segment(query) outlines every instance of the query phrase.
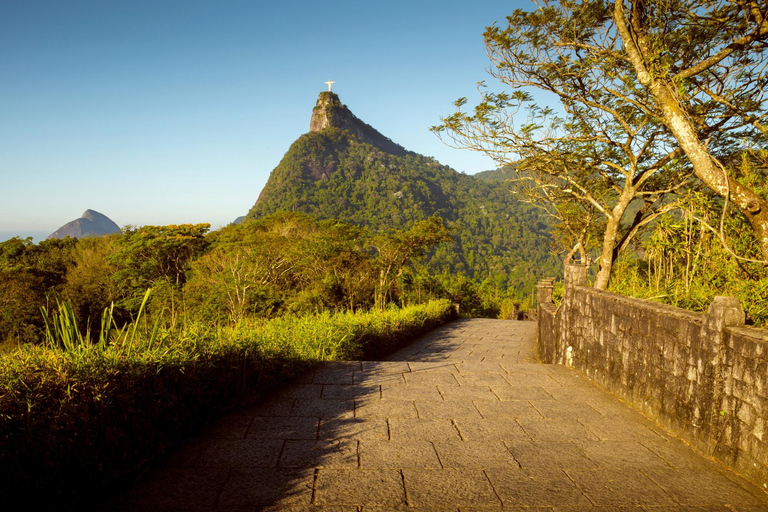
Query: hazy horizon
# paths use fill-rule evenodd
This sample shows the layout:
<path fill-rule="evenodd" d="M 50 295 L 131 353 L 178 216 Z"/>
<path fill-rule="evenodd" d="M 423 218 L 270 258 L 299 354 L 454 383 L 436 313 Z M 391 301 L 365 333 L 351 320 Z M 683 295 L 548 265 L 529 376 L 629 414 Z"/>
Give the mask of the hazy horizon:
<path fill-rule="evenodd" d="M 7 79 L 0 81 L 0 134 L 4 146 L 0 160 L 0 231 L 51 232 L 90 209 L 98 210 L 120 225 L 156 225 L 209 222 L 216 229 L 247 213 L 290 144 L 307 131 L 313 107 L 327 80 L 334 80 L 333 89 L 354 114 L 403 147 L 470 174 L 496 167 L 483 155 L 446 146 L 428 129 L 453 111 L 453 100 L 466 95 L 473 104 L 477 82 L 486 79 L 488 62 L 482 36 L 486 26 L 501 22 L 517 7 L 534 8 L 530 1 L 479 0 L 470 4 L 456 0 L 374 3 L 345 1 L 270 3 L 227 0 L 213 4 L 199 0 L 107 3 L 91 0 L 75 3 L 43 1 L 0 3 L 0 65 Z"/>

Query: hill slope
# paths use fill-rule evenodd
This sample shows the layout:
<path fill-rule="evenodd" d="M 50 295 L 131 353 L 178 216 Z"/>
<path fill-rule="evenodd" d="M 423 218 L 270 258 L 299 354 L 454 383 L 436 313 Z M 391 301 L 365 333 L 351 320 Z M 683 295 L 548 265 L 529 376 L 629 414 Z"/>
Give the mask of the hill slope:
<path fill-rule="evenodd" d="M 94 236 L 100 236 L 120 232 L 120 227 L 106 216 L 93 210 L 87 209 L 80 218 L 71 221 L 64 225 L 46 238 L 49 239 L 62 239 L 68 236 L 74 238 L 80 238 Z"/>
<path fill-rule="evenodd" d="M 453 231 L 455 243 L 439 247 L 426 259 L 431 272 L 461 272 L 480 281 L 489 277 L 502 286 L 508 283 L 521 289 L 530 287 L 540 276 L 552 274 L 560 263 L 549 251 L 549 227 L 538 211 L 516 200 L 501 182 L 491 182 L 462 174 L 430 158 L 407 151 L 352 115 L 333 93 L 323 92 L 320 96 L 312 116 L 311 131 L 295 141 L 271 175 L 264 189 L 245 219 L 259 218 L 280 210 L 298 210 L 320 218 L 336 218 L 376 230 L 405 228 L 432 215 L 440 216 Z"/>

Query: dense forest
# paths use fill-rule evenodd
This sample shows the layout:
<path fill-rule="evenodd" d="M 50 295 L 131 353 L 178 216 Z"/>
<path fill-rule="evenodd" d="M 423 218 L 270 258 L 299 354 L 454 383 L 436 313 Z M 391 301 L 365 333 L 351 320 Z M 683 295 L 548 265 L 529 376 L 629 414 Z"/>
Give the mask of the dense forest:
<path fill-rule="evenodd" d="M 208 224 L 126 227 L 120 234 L 96 238 L 48 240 L 36 244 L 16 238 L 0 243 L 0 339 L 10 342 L 36 342 L 44 339 L 45 325 L 41 309 L 55 310 L 58 304 L 69 304 L 81 330 L 97 331 L 105 308 L 109 308 L 116 325 L 122 325 L 138 316 L 148 288 L 153 290 L 144 310 L 151 318 L 171 327 L 182 322 L 204 322 L 210 325 L 232 325 L 245 318 L 268 318 L 289 314 L 315 313 L 321 311 L 352 311 L 422 303 L 438 298 L 450 298 L 468 315 L 498 316 L 503 308 L 512 308 L 505 291 L 458 276 L 431 274 L 418 263 L 428 249 L 452 240 L 441 219 L 433 217 L 413 223 L 408 229 L 371 232 L 357 225 L 329 219 L 320 221 L 301 212 L 279 212 L 258 220 L 251 220 L 210 233 Z"/>
<path fill-rule="evenodd" d="M 440 217 L 451 232 L 453 243 L 441 245 L 430 251 L 423 264 L 432 275 L 463 275 L 478 283 L 489 281 L 502 292 L 510 288 L 522 295 L 528 294 L 539 278 L 560 273 L 560 259 L 551 251 L 549 218 L 537 209 L 516 199 L 502 179 L 491 179 L 497 172 L 486 173 L 481 179 L 460 173 L 428 157 L 412 153 L 400 156 L 387 153 L 360 141 L 348 132 L 335 127 L 302 135 L 291 147 L 271 175 L 268 182 L 247 218 L 256 219 L 280 210 L 302 211 L 321 219 L 337 219 L 374 230 L 407 228 L 417 222 L 432 216 Z"/>

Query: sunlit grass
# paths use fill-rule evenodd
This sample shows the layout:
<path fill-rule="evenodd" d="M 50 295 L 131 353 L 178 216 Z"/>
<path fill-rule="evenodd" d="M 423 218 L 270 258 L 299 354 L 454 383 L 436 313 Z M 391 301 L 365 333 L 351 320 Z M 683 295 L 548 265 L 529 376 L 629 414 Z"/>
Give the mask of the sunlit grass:
<path fill-rule="evenodd" d="M 49 503 L 59 496 L 82 496 L 86 490 L 90 493 L 119 478 L 249 396 L 294 376 L 320 361 L 376 357 L 389 352 L 417 336 L 451 319 L 454 313 L 448 300 L 397 310 L 281 317 L 273 320 L 244 320 L 233 326 L 214 326 L 194 321 L 172 330 L 140 315 L 134 324 L 117 329 L 108 309 L 103 316 L 98 341 L 77 330 L 71 305 L 61 302 L 55 311 L 45 311 L 47 344 L 21 347 L 0 355 L 0 496 L 28 503 L 37 501 Z"/>

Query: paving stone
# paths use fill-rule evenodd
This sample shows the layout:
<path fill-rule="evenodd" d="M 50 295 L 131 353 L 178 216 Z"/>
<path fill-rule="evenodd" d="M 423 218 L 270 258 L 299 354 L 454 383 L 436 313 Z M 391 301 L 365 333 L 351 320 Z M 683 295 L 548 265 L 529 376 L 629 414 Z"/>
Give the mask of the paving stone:
<path fill-rule="evenodd" d="M 581 468 L 594 469 L 598 467 L 597 463 L 589 458 L 579 446 L 570 442 L 550 442 L 514 441 L 505 441 L 506 446 L 515 459 L 523 469 L 531 469 L 558 468 L 562 469 L 571 468 Z M 594 443 L 599 450 L 599 443 Z"/>
<path fill-rule="evenodd" d="M 521 418 L 544 419 L 541 414 L 530 402 L 524 401 L 514 401 L 502 402 L 498 400 L 474 400 L 475 406 L 484 418 L 499 418 L 512 419 Z"/>
<path fill-rule="evenodd" d="M 680 504 L 704 506 L 711 505 L 765 506 L 765 502 L 754 495 L 721 473 L 710 471 L 691 469 L 657 468 L 642 469 L 643 473 L 654 481 Z"/>
<path fill-rule="evenodd" d="M 479 362 L 465 361 L 456 363 L 456 367 L 461 375 L 481 373 L 482 374 L 496 374 L 502 376 L 506 374 L 506 372 L 499 362 L 487 361 L 489 362 Z"/>
<path fill-rule="evenodd" d="M 500 468 L 512 468 L 516 470 L 519 468 L 518 463 L 501 440 L 487 440 L 483 441 L 435 441 L 434 446 L 443 468 L 475 468 L 479 469 Z"/>
<path fill-rule="evenodd" d="M 493 469 L 486 470 L 486 472 L 496 492 L 501 499 L 505 507 L 526 506 L 591 506 L 592 504 L 573 481 L 568 476 L 563 470 L 556 469 L 544 470 L 545 469 L 509 471 Z"/>
<path fill-rule="evenodd" d="M 599 420 L 593 419 L 585 419 L 579 418 L 580 422 L 591 432 L 601 440 L 610 441 L 628 441 L 633 440 L 654 442 L 660 438 L 660 433 L 654 429 L 649 428 L 645 425 L 634 422 L 618 422 L 614 421 L 610 418 L 603 418 Z"/>
<path fill-rule="evenodd" d="M 591 501 L 598 506 L 639 506 L 643 505 L 665 507 L 678 504 L 659 486 L 639 471 L 618 470 L 618 468 L 592 470 L 572 469 L 565 470 L 571 478 Z"/>
<path fill-rule="evenodd" d="M 421 419 L 399 418 L 391 418 L 389 421 L 391 440 L 415 439 L 419 439 L 427 441 L 454 440 L 460 439 L 459 432 L 450 419 Z"/>
<path fill-rule="evenodd" d="M 257 467 L 264 468 L 275 467 L 283 444 L 283 440 L 275 439 L 239 439 L 235 440 L 223 439 L 212 442 L 204 451 L 199 460 L 198 465 L 202 467 Z"/>
<path fill-rule="evenodd" d="M 246 414 L 249 416 L 263 417 L 282 416 L 290 416 L 290 412 L 295 401 L 293 398 L 271 398 L 252 405 L 239 411 L 241 415 Z"/>
<path fill-rule="evenodd" d="M 404 469 L 403 473 L 409 504 L 417 507 L 482 506 L 489 506 L 498 505 L 500 501 L 490 484 L 485 474 L 479 470 L 461 470 L 449 469 L 426 471 L 419 471 Z"/>
<path fill-rule="evenodd" d="M 441 401 L 421 400 L 416 400 L 414 402 L 420 418 L 431 419 L 441 419 L 464 418 L 468 417 L 473 418 L 482 418 L 480 413 L 471 401 L 465 400 L 445 400 Z"/>
<path fill-rule="evenodd" d="M 131 494 L 125 501 L 130 504 L 147 505 L 171 505 L 180 506 L 211 505 L 215 504 L 220 491 L 226 480 L 229 469 L 221 468 L 166 468 L 149 472 L 134 488 Z"/>
<path fill-rule="evenodd" d="M 410 371 L 409 361 L 362 361 L 361 364 L 362 370 L 360 374 L 371 373 L 377 373 L 386 374 L 390 373 L 395 374 L 401 374 Z"/>
<path fill-rule="evenodd" d="M 300 440 L 286 441 L 279 459 L 279 466 L 283 468 L 311 468 L 315 467 L 334 468 L 355 468 L 359 467 L 358 452 L 358 442 L 354 440 L 337 440 Z"/>
<path fill-rule="evenodd" d="M 354 401 L 352 400 L 299 399 L 295 399 L 290 415 L 294 416 L 313 417 L 318 418 L 353 417 L 355 408 Z"/>
<path fill-rule="evenodd" d="M 322 363 L 267 399 L 233 412 L 177 452 L 158 461 L 158 465 L 118 505 L 108 510 L 139 512 L 240 512 L 262 510 L 289 512 L 493 511 L 547 512 L 747 512 L 768 511 L 768 500 L 761 490 L 692 451 L 689 446 L 667 434 L 653 422 L 574 371 L 560 365 L 542 365 L 534 362 L 535 323 L 463 318 L 437 330 L 384 361 Z"/>
<path fill-rule="evenodd" d="M 412 372 L 448 373 L 453 374 L 460 372 L 453 363 L 444 363 L 422 362 L 412 361 L 407 363 L 411 373 Z"/>
<path fill-rule="evenodd" d="M 395 373 L 381 372 L 354 372 L 353 377 L 353 381 L 355 385 L 364 385 L 369 386 L 373 385 L 380 386 L 384 385 L 390 387 L 400 385 L 406 385 L 406 381 L 402 372 Z"/>
<path fill-rule="evenodd" d="M 358 361 L 351 361 L 347 362 L 329 362 L 324 364 L 316 369 L 312 382 L 316 384 L 353 384 L 353 376 L 354 372 L 362 371 L 362 364 Z"/>
<path fill-rule="evenodd" d="M 458 387 L 459 383 L 455 377 L 455 373 L 445 372 L 438 372 L 429 370 L 431 371 L 416 371 L 408 373 L 404 375 L 406 382 L 410 385 L 428 385 L 451 388 Z"/>
<path fill-rule="evenodd" d="M 418 418 L 418 413 L 412 400 L 384 399 L 370 399 L 372 400 L 355 401 L 355 417 L 393 418 Z"/>
<path fill-rule="evenodd" d="M 275 506 L 257 507 L 258 512 L 360 512 L 360 508 L 356 506 L 313 506 L 291 507 L 286 507 L 279 505 Z M 371 508 L 366 507 L 366 512 Z M 397 509 L 388 509 L 392 511 Z"/>
<path fill-rule="evenodd" d="M 347 400 L 364 399 L 369 397 L 374 398 L 380 398 L 381 394 L 380 385 L 368 383 L 353 385 L 340 385 L 326 384 L 322 386 L 322 398 L 332 400 Z"/>
<path fill-rule="evenodd" d="M 386 419 L 382 418 L 366 418 L 356 417 L 354 418 L 334 418 L 321 420 L 319 431 L 319 439 L 360 440 L 389 440 L 389 427 Z"/>
<path fill-rule="evenodd" d="M 649 440 L 645 439 L 640 442 L 651 451 L 656 454 L 661 458 L 669 465 L 675 468 L 689 468 L 700 469 L 704 467 L 713 470 L 717 470 L 721 467 L 711 459 L 704 458 L 692 450 L 689 445 L 681 440 L 668 437 L 655 440 Z"/>
<path fill-rule="evenodd" d="M 445 400 L 462 400 L 471 401 L 475 400 L 498 401 L 498 397 L 493 392 L 489 386 L 485 385 L 476 385 L 466 384 L 459 386 L 445 386 L 437 384 L 438 390 Z"/>
<path fill-rule="evenodd" d="M 310 506 L 315 476 L 315 470 L 287 469 L 237 469 L 232 472 L 221 492 L 218 504 L 226 506 L 267 506 L 278 507 L 282 510 L 291 506 Z"/>
<path fill-rule="evenodd" d="M 582 424 L 574 419 L 535 419 L 528 417 L 522 417 L 517 420 L 523 428 L 531 437 L 535 441 L 562 441 L 585 440 L 597 440 L 599 439 Z"/>
<path fill-rule="evenodd" d="M 246 433 L 253 417 L 245 416 L 227 416 L 217 421 L 212 425 L 204 430 L 201 436 L 209 438 L 241 439 L 246 437 Z"/>
<path fill-rule="evenodd" d="M 531 387 L 515 386 L 506 385 L 506 386 L 490 384 L 490 386 L 495 395 L 502 401 L 536 401 L 555 400 L 544 388 L 532 386 Z"/>
<path fill-rule="evenodd" d="M 594 409 L 584 402 L 574 402 L 566 403 L 559 401 L 553 401 L 547 400 L 545 401 L 531 401 L 531 404 L 543 417 L 551 419 L 568 418 L 574 418 L 579 420 L 584 423 L 589 422 L 598 425 L 605 422 L 605 418 Z"/>
<path fill-rule="evenodd" d="M 318 431 L 319 419 L 315 417 L 276 417 L 255 417 L 247 433 L 247 438 L 258 439 L 317 439 L 318 435 Z"/>
<path fill-rule="evenodd" d="M 510 365 L 503 367 L 506 371 L 506 380 L 512 385 L 520 387 L 540 387 L 545 389 L 554 388 L 561 388 L 562 386 L 559 382 L 552 378 L 548 371 L 544 369 L 543 365 Z"/>
<path fill-rule="evenodd" d="M 275 394 L 275 398 L 296 398 L 313 399 L 320 398 L 323 388 L 323 384 L 295 384 L 284 387 Z"/>
<path fill-rule="evenodd" d="M 319 505 L 347 505 L 367 507 L 372 506 L 394 507 L 407 505 L 402 475 L 398 470 L 367 470 L 363 469 L 341 470 L 321 469 L 318 474 L 316 485 L 314 504 Z"/>
<path fill-rule="evenodd" d="M 409 439 L 396 441 L 360 441 L 360 464 L 363 469 L 380 469 L 384 468 L 397 469 L 407 468 L 440 469 L 442 466 L 432 443 L 427 441 Z"/>
<path fill-rule="evenodd" d="M 382 386 L 382 398 L 390 400 L 438 400 L 442 402 L 443 398 L 440 394 L 436 385 L 407 385 L 405 386 L 396 386 L 394 387 Z"/>
<path fill-rule="evenodd" d="M 669 464 L 662 458 L 639 442 L 633 441 L 581 441 L 579 444 L 585 455 L 599 466 L 616 468 L 625 467 L 650 468 L 654 467 L 661 468 L 668 468 Z"/>
<path fill-rule="evenodd" d="M 515 420 L 494 418 L 485 418 L 480 420 L 468 418 L 462 418 L 455 421 L 455 424 L 459 431 L 462 439 L 466 441 L 499 440 L 524 440 L 529 441 L 532 439 Z"/>

